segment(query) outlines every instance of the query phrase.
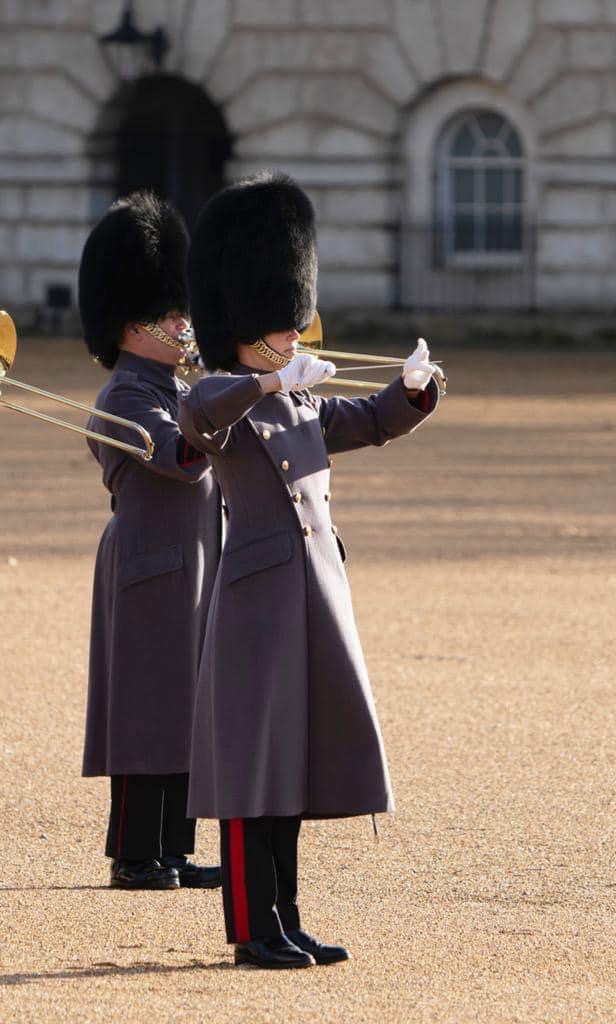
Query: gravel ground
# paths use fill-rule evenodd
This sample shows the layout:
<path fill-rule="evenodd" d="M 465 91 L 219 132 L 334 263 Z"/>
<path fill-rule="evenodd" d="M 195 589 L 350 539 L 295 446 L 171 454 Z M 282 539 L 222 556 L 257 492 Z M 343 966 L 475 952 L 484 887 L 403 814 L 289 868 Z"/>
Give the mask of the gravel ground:
<path fill-rule="evenodd" d="M 96 544 L 109 512 L 96 467 L 78 438 L 1 409 L 0 572 L 1 643 L 0 1022 L 214 1022 L 360 1024 L 412 1022 L 604 1022 L 616 1019 L 616 809 L 614 795 L 616 708 L 613 614 L 616 600 L 615 354 L 452 351 L 447 357 L 452 390 L 433 421 L 415 435 L 381 450 L 336 457 L 332 484 L 334 516 L 351 554 L 347 566 L 393 775 L 398 814 L 381 820 L 381 838 L 375 842 L 368 819 L 306 824 L 301 839 L 301 903 L 305 925 L 323 939 L 347 943 L 354 957 L 348 965 L 279 974 L 234 968 L 224 938 L 219 892 L 125 893 L 109 891 L 103 852 L 108 782 L 79 776 L 85 695 L 91 577 Z M 105 377 L 74 342 L 23 342 L 14 376 L 90 401 Z M 208 863 L 217 857 L 215 825 L 199 824 L 198 855 Z"/>

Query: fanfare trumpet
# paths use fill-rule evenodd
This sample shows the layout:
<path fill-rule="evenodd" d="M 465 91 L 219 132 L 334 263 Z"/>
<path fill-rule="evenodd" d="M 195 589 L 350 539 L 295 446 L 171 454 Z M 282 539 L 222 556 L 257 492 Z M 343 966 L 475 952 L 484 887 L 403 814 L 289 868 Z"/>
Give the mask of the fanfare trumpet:
<path fill-rule="evenodd" d="M 154 444 L 150 435 L 142 426 L 137 423 L 100 410 L 93 407 L 41 389 L 7 376 L 15 357 L 17 346 L 17 335 L 13 320 L 6 311 L 0 309 L 0 405 L 10 409 L 81 434 L 105 444 L 140 456 L 147 460 L 151 460 L 154 450 Z M 2 396 L 2 389 L 5 384 L 43 397 L 47 399 L 79 410 L 135 431 L 141 436 L 144 444 L 143 448 L 110 437 L 8 400 Z"/>
<path fill-rule="evenodd" d="M 323 332 L 322 323 L 318 312 L 316 312 L 312 323 L 300 336 L 298 351 L 305 352 L 336 361 L 341 360 L 360 360 L 362 365 L 357 366 L 345 367 L 346 372 L 356 372 L 369 369 L 373 366 L 392 367 L 402 367 L 405 363 L 394 357 L 384 356 L 373 354 L 365 354 L 323 348 Z M 337 376 L 331 381 L 332 385 L 361 390 L 368 389 L 373 392 L 382 390 L 387 384 L 381 382 L 354 380 Z M 447 377 L 439 365 L 435 364 L 434 378 L 441 396 L 445 395 L 447 390 Z"/>

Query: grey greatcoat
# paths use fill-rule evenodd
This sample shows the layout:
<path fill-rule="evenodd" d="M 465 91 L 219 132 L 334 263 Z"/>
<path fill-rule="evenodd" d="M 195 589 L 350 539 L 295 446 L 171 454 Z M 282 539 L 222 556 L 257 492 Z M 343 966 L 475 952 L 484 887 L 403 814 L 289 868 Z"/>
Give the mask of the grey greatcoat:
<path fill-rule="evenodd" d="M 329 517 L 330 454 L 370 445 L 380 445 L 415 428 L 428 415 L 410 402 L 399 379 L 371 399 L 321 399 L 308 392 L 263 395 L 256 376 L 241 366 L 230 376 L 216 376 L 200 381 L 180 404 L 179 423 L 190 442 L 208 452 L 229 512 L 228 530 L 211 602 L 194 717 L 188 809 L 191 816 L 222 818 L 302 815 L 308 817 L 348 816 L 392 809 L 390 783 L 368 677 L 356 629 L 340 541 Z M 436 387 L 430 383 L 428 411 L 437 403 Z"/>
<path fill-rule="evenodd" d="M 102 468 L 104 484 L 111 493 L 112 518 L 101 537 L 96 563 L 93 598 L 88 700 L 83 775 L 184 773 L 188 771 L 193 705 L 209 600 L 220 553 L 220 496 L 207 459 L 182 439 L 177 425 L 178 397 L 190 389 L 174 376 L 174 368 L 121 351 L 115 371 L 96 401 L 98 407 L 142 424 L 151 434 L 156 448 L 151 463 L 90 440 L 89 445 Z M 139 444 L 138 435 L 94 417 L 92 428 Z"/>

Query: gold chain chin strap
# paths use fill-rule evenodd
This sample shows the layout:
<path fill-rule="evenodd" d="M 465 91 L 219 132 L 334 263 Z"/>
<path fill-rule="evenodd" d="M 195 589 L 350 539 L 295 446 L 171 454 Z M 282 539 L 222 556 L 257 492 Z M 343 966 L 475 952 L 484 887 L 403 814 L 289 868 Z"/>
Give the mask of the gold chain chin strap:
<path fill-rule="evenodd" d="M 251 347 L 257 352 L 269 360 L 274 366 L 285 367 L 292 361 L 278 353 L 274 350 L 261 338 L 254 342 Z"/>
<path fill-rule="evenodd" d="M 185 351 L 187 347 L 187 342 L 176 340 L 158 325 L 152 322 L 143 322 L 139 325 L 164 344 L 171 348 L 182 351 Z"/>

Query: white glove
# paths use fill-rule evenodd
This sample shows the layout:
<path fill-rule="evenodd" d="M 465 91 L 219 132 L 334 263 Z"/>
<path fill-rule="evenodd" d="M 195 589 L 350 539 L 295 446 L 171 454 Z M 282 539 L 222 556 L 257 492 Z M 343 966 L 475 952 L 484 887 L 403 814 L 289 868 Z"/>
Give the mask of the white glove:
<path fill-rule="evenodd" d="M 431 378 L 436 368 L 429 360 L 430 355 L 427 343 L 423 338 L 419 338 L 415 351 L 406 359 L 402 371 L 403 382 L 406 389 L 413 389 L 424 390 Z"/>
<path fill-rule="evenodd" d="M 287 366 L 277 371 L 281 385 L 281 392 L 287 394 L 291 391 L 316 386 L 336 374 L 336 366 L 331 362 L 319 359 L 309 354 L 301 354 L 293 357 Z"/>

